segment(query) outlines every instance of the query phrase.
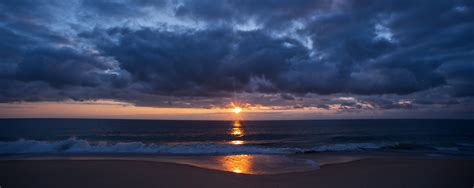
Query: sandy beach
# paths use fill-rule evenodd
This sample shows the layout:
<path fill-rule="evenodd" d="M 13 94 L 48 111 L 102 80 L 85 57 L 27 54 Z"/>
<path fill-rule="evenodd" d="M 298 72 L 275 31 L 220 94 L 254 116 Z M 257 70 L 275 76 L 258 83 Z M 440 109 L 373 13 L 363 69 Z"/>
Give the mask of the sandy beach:
<path fill-rule="evenodd" d="M 365 159 L 344 163 L 324 165 L 319 169 L 306 172 L 302 172 L 271 175 L 251 175 L 212 170 L 186 165 L 157 162 L 113 160 L 14 160 L 0 161 L 0 187 L 5 188 L 22 187 L 26 188 L 51 187 L 67 187 L 71 188 L 98 187 L 203 187 L 302 187 L 381 188 L 399 188 L 404 187 L 423 188 L 448 187 L 453 188 L 470 187 L 474 186 L 474 160 L 448 159 L 431 159 L 380 158 L 376 159 Z"/>

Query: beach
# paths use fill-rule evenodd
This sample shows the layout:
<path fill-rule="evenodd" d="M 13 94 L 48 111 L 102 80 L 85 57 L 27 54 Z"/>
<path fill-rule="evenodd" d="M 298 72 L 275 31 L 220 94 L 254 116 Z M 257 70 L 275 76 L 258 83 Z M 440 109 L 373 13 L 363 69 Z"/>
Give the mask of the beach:
<path fill-rule="evenodd" d="M 251 175 L 200 168 L 188 165 L 159 162 L 123 160 L 0 160 L 0 184 L 2 188 L 25 187 L 66 187 L 70 188 L 99 187 L 103 188 L 111 187 L 234 187 L 325 187 L 378 188 L 382 187 L 389 188 L 411 187 L 416 188 L 423 188 L 448 187 L 453 188 L 470 187 L 474 186 L 474 159 L 433 159 L 403 158 L 370 158 L 341 163 L 323 165 L 318 169 L 309 171 L 268 175 Z"/>
<path fill-rule="evenodd" d="M 292 188 L 307 187 L 352 188 L 425 188 L 442 187 L 457 188 L 466 187 L 471 188 L 474 184 L 474 141 L 472 121 L 458 120 L 347 120 L 315 121 L 171 121 L 42 119 L 44 120 L 0 120 L 0 188 L 57 188 L 178 187 L 237 187 L 241 188 L 254 187 L 288 187 Z"/>

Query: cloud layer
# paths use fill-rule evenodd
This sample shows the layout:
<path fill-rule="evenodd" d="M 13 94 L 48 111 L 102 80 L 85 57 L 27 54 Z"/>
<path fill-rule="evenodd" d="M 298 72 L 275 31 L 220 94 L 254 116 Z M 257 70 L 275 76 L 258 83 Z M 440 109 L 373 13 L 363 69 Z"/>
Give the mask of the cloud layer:
<path fill-rule="evenodd" d="M 138 1 L 126 0 L 109 1 L 103 0 L 75 0 L 67 1 L 51 0 L 40 2 L 32 0 L 7 0 L 0 3 L 0 102 L 83 100 L 110 99 L 148 106 L 172 105 L 186 107 L 209 107 L 226 105 L 236 95 L 243 101 L 253 105 L 350 109 L 354 110 L 366 108 L 388 109 L 392 108 L 405 109 L 423 106 L 443 110 L 448 106 L 459 111 L 468 112 L 474 96 L 474 3 L 468 0 L 446 1 L 371 0 L 271 1 L 237 0 L 233 1 L 142 0 Z M 351 100 L 339 98 L 349 96 Z"/>

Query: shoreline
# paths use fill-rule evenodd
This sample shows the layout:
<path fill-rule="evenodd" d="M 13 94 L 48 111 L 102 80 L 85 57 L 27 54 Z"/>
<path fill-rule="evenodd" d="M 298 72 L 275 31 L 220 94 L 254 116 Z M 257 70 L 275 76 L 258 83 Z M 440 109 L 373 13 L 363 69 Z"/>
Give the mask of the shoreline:
<path fill-rule="evenodd" d="M 335 165 L 354 162 L 362 160 L 390 159 L 399 160 L 474 160 L 474 156 L 470 155 L 461 155 L 430 153 L 376 152 L 319 152 L 321 153 L 274 155 L 250 154 L 216 155 L 164 155 L 142 154 L 34 154 L 12 155 L 0 155 L 0 162 L 9 161 L 124 161 L 147 162 L 186 165 L 199 168 L 206 169 L 244 174 L 261 175 L 274 175 L 290 173 L 297 173 L 318 170 L 329 165 Z"/>
<path fill-rule="evenodd" d="M 370 187 L 472 187 L 474 180 L 474 159 L 435 159 L 381 158 L 371 158 L 342 163 L 322 165 L 320 169 L 311 171 L 261 175 L 240 174 L 196 167 L 188 165 L 160 162 L 121 160 L 12 160 L 0 160 L 0 186 L 5 187 L 133 187 L 249 187 L 316 187 Z"/>

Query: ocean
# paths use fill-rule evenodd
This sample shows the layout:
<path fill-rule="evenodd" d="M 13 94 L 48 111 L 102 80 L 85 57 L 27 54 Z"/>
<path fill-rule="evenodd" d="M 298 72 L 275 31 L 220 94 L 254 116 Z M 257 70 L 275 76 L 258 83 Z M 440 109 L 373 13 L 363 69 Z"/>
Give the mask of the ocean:
<path fill-rule="evenodd" d="M 4 155 L 17 154 L 119 154 L 202 155 L 266 154 L 279 155 L 325 152 L 356 152 L 375 151 L 474 154 L 474 120 L 325 120 L 303 121 L 178 121 L 156 120 L 116 120 L 94 119 L 0 119 L 0 154 Z"/>

